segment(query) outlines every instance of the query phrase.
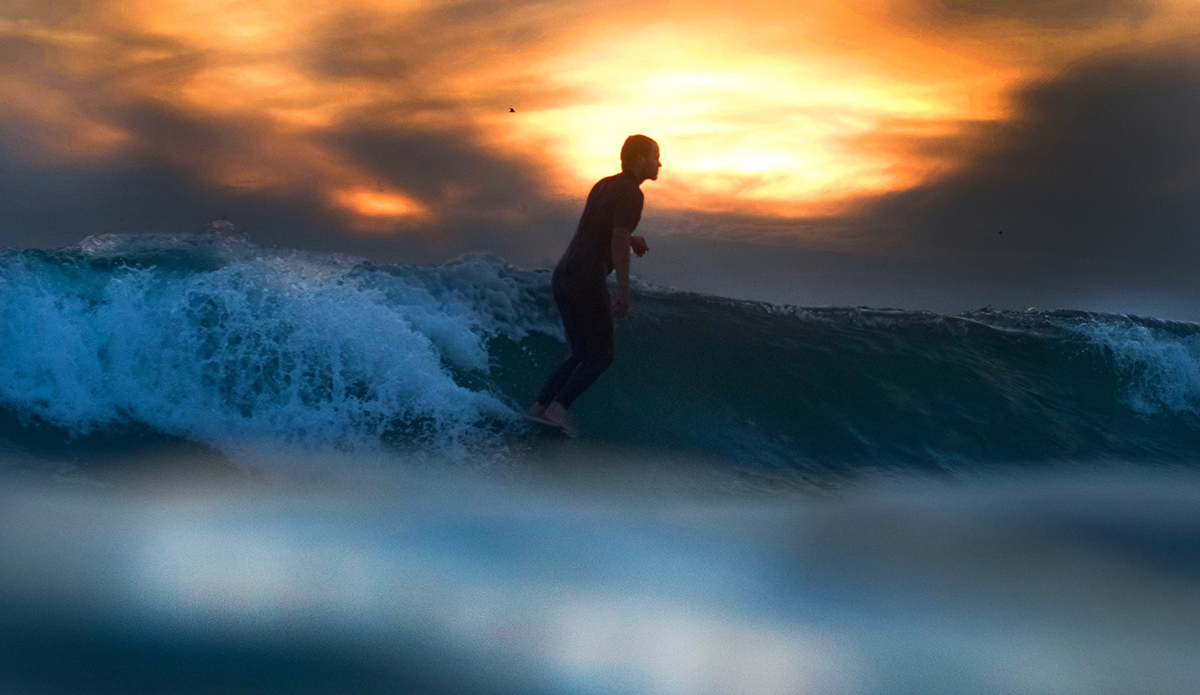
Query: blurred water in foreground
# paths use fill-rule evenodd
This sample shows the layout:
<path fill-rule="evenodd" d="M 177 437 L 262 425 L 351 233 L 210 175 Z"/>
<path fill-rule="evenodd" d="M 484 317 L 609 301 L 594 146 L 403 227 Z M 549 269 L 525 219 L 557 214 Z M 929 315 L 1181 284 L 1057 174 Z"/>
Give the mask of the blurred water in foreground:
<path fill-rule="evenodd" d="M 689 693 L 1200 693 L 1200 476 L 1185 469 L 1107 466 L 1048 471 L 1000 471 L 974 479 L 864 478 L 851 484 L 774 486 L 767 490 L 704 463 L 610 457 L 584 463 L 547 457 L 482 469 L 356 461 L 348 478 L 344 460 L 296 459 L 260 467 L 174 453 L 86 469 L 7 459 L 0 479 L 0 690 L 6 693 Z"/>

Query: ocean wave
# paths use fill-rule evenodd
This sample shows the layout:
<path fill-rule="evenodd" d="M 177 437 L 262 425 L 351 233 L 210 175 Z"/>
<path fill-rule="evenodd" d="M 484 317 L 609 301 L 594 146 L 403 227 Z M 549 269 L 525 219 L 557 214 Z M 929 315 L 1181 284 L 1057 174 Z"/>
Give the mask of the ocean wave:
<path fill-rule="evenodd" d="M 414 426 L 430 444 L 443 445 L 469 438 L 484 424 L 512 420 L 512 410 L 492 392 L 462 386 L 456 376 L 488 372 L 485 338 L 492 332 L 520 336 L 533 323 L 505 316 L 527 287 L 500 278 L 504 265 L 487 258 L 462 259 L 433 274 L 424 269 L 383 268 L 296 253 L 272 254 L 243 245 L 204 244 L 188 238 L 122 240 L 109 237 L 56 253 L 10 252 L 0 258 L 0 400 L 26 422 L 44 423 L 78 435 L 133 422 L 220 448 L 260 437 L 304 445 L 371 446 L 399 422 Z"/>
<path fill-rule="evenodd" d="M 319 448 L 499 449 L 527 436 L 519 413 L 565 350 L 546 270 L 517 270 L 495 256 L 467 256 L 437 267 L 376 264 L 346 257 L 257 248 L 242 236 L 211 233 L 170 236 L 98 236 L 56 251 L 14 250 L 0 255 L 0 412 L 15 422 L 0 438 L 83 438 L 136 426 L 224 450 L 261 441 Z M 1200 441 L 1200 325 L 1074 311 L 1028 312 L 981 311 L 955 316 L 896 310 L 783 307 L 653 288 L 642 282 L 631 317 L 618 323 L 616 363 L 574 409 L 589 442 L 674 449 L 783 469 L 912 463 L 939 466 L 956 461 L 1037 460 L 1092 457 L 1190 459 Z"/>

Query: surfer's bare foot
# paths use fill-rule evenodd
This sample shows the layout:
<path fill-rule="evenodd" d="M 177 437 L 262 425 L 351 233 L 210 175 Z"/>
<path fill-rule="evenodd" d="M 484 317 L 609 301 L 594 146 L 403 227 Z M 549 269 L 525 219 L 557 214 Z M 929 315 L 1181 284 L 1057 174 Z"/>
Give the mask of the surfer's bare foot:
<path fill-rule="evenodd" d="M 545 408 L 542 418 L 551 423 L 557 427 L 570 437 L 575 437 L 577 434 L 577 428 L 575 424 L 568 415 L 565 407 L 557 401 L 553 401 L 550 405 Z"/>
<path fill-rule="evenodd" d="M 546 410 L 546 407 L 535 401 L 526 409 L 525 414 L 532 417 L 541 419 L 544 418 L 544 414 Z"/>

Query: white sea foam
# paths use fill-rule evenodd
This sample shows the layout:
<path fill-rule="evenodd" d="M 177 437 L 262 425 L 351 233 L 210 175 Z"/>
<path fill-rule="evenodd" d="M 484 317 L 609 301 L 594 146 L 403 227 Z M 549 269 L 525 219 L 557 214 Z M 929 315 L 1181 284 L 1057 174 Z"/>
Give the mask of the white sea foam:
<path fill-rule="evenodd" d="M 431 444 L 461 443 L 483 420 L 512 421 L 514 409 L 485 388 L 468 388 L 456 382 L 455 374 L 475 373 L 485 378 L 489 368 L 486 339 L 499 333 L 518 340 L 530 330 L 558 330 L 534 300 L 545 274 L 514 271 L 495 258 L 467 257 L 438 268 L 361 266 L 347 259 L 264 253 L 234 239 L 212 239 L 205 252 L 221 261 L 213 270 L 147 266 L 94 271 L 85 261 L 173 250 L 195 259 L 196 238 L 127 241 L 109 237 L 84 242 L 68 262 L 16 253 L 0 258 L 0 400 L 26 418 L 44 421 L 80 433 L 121 423 L 135 422 L 220 448 L 263 439 L 302 445 L 373 446 L 396 420 L 420 423 L 420 434 Z"/>
<path fill-rule="evenodd" d="M 1166 411 L 1200 413 L 1200 334 L 1176 335 L 1159 328 L 1132 322 L 1092 320 L 1078 328 L 1088 339 L 1110 351 L 1116 366 L 1127 379 L 1125 394 L 1130 407 L 1142 414 L 1149 415 Z"/>

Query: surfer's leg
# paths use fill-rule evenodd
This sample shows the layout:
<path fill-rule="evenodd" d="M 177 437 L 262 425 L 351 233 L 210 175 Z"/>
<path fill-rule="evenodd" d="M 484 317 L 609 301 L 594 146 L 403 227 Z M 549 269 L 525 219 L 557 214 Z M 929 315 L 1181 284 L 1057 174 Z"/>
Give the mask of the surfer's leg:
<path fill-rule="evenodd" d="M 573 355 L 581 357 L 553 400 L 561 404 L 564 409 L 570 407 L 576 398 L 592 385 L 613 361 L 613 325 L 607 288 L 603 287 L 603 297 L 594 297 L 597 301 L 589 302 L 582 316 L 577 315 L 572 318 L 578 318 L 577 332 L 579 348 Z"/>
<path fill-rule="evenodd" d="M 612 327 L 611 303 L 603 276 L 598 276 L 594 282 L 573 282 L 569 288 L 557 272 L 553 282 L 555 296 L 564 324 L 564 329 L 571 346 L 571 356 L 561 364 L 548 381 L 538 401 L 530 410 L 545 405 L 535 417 L 558 427 L 569 436 L 575 437 L 578 429 L 567 414 L 567 409 L 580 394 L 593 383 L 612 361 Z"/>
<path fill-rule="evenodd" d="M 556 372 L 541 396 L 550 399 L 537 417 L 549 424 L 558 426 L 569 437 L 575 437 L 578 429 L 565 410 L 589 387 L 612 362 L 612 314 L 607 312 L 592 312 L 592 316 L 575 314 L 576 323 L 572 324 L 571 339 L 571 355 Z M 553 396 L 547 395 L 558 386 L 557 379 L 565 374 L 565 381 Z M 607 326 L 607 343 L 605 339 L 605 326 Z"/>
<path fill-rule="evenodd" d="M 577 397 L 593 384 L 612 362 L 613 358 L 611 353 L 606 355 L 588 355 L 576 365 L 567 381 L 552 401 L 560 403 L 564 408 L 569 408 Z"/>
<path fill-rule="evenodd" d="M 578 291 L 570 291 L 567 282 L 568 277 L 556 269 L 552 279 L 553 296 L 559 311 L 570 350 L 570 354 L 564 359 L 546 381 L 534 404 L 526 412 L 540 417 L 542 412 L 532 412 L 539 405 L 542 411 L 551 403 L 567 382 L 571 374 L 584 356 L 585 344 L 582 332 L 585 327 L 585 312 L 581 311 L 582 302 Z"/>
<path fill-rule="evenodd" d="M 544 408 L 551 403 L 566 384 L 573 371 L 582 360 L 583 356 L 572 353 L 556 369 L 547 380 L 537 399 L 536 403 Z"/>

